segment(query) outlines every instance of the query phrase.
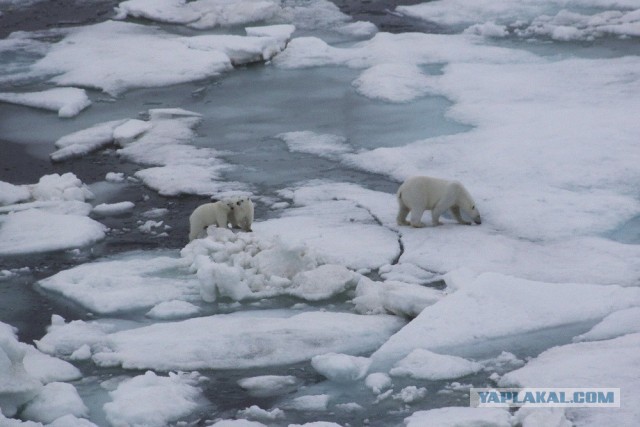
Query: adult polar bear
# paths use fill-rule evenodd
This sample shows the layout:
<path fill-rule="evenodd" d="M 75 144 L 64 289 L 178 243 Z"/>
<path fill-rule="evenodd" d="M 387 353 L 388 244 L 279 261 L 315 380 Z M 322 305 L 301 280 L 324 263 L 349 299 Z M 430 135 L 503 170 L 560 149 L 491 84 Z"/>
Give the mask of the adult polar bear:
<path fill-rule="evenodd" d="M 462 224 L 470 225 L 471 223 L 462 219 L 461 210 L 477 224 L 481 224 L 481 217 L 470 194 L 460 182 L 447 180 L 424 176 L 409 177 L 399 188 L 397 194 L 399 209 L 397 220 L 398 225 L 410 225 L 417 228 L 426 226 L 420 221 L 425 210 L 431 210 L 432 218 L 432 224 L 436 226 L 441 224 L 439 218 L 445 211 L 450 209 L 455 219 Z M 410 223 L 405 219 L 410 212 Z"/>

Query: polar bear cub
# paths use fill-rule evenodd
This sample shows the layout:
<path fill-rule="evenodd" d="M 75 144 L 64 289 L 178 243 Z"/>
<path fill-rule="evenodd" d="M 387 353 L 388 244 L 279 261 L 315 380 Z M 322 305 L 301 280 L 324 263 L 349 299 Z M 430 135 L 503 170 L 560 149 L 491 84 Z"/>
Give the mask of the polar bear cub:
<path fill-rule="evenodd" d="M 240 228 L 245 231 L 250 232 L 254 216 L 254 206 L 251 200 L 247 197 L 242 196 L 211 203 L 207 203 L 199 206 L 194 210 L 189 219 L 190 226 L 189 239 L 191 241 L 198 237 L 202 231 L 209 226 L 214 224 L 218 227 L 227 228 L 230 223 L 233 228 Z"/>
<path fill-rule="evenodd" d="M 229 201 L 232 207 L 232 214 L 230 220 L 231 223 L 234 228 L 240 228 L 244 231 L 248 232 L 252 231 L 251 227 L 254 219 L 254 207 L 253 203 L 249 197 L 244 196 L 242 197 L 236 197 L 230 200 Z"/>
<path fill-rule="evenodd" d="M 417 228 L 426 226 L 420 221 L 425 210 L 431 210 L 433 226 L 441 225 L 439 218 L 446 210 L 450 210 L 454 217 L 460 224 L 472 224 L 461 217 L 461 210 L 477 224 L 481 224 L 481 217 L 470 194 L 460 182 L 447 180 L 424 176 L 415 176 L 407 179 L 399 188 L 397 192 L 397 198 L 399 205 L 397 220 L 398 225 L 410 225 Z M 407 216 L 410 212 L 410 222 L 407 222 Z"/>
<path fill-rule="evenodd" d="M 207 203 L 199 206 L 194 210 L 189 219 L 190 226 L 189 239 L 191 241 L 198 237 L 202 231 L 206 229 L 210 225 L 216 224 L 219 227 L 227 228 L 231 218 L 234 204 L 230 201 L 219 201 L 212 203 Z"/>

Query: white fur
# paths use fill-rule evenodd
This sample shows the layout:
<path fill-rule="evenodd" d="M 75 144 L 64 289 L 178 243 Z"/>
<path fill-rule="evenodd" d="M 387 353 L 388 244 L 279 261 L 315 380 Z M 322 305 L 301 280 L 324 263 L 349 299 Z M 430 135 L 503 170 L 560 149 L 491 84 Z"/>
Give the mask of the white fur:
<path fill-rule="evenodd" d="M 254 206 L 251 200 L 247 197 L 237 197 L 229 201 L 232 203 L 232 213 L 230 222 L 234 228 L 240 228 L 245 231 L 248 232 L 252 231 L 251 227 L 254 219 Z"/>
<path fill-rule="evenodd" d="M 422 176 L 414 176 L 406 180 L 399 188 L 397 194 L 399 209 L 397 220 L 398 225 L 410 225 L 414 227 L 422 227 L 426 226 L 420 221 L 425 210 L 431 210 L 433 226 L 440 225 L 439 217 L 449 208 L 455 219 L 462 224 L 472 224 L 463 219 L 460 212 L 461 210 L 477 224 L 481 223 L 480 215 L 470 194 L 460 182 Z M 407 223 L 407 216 L 410 212 L 410 221 Z"/>
<path fill-rule="evenodd" d="M 189 218 L 190 226 L 189 241 L 193 240 L 198 237 L 198 235 L 210 225 L 216 224 L 219 227 L 227 228 L 232 214 L 232 204 L 227 201 L 219 201 L 214 203 L 209 203 L 198 206 L 193 212 Z"/>

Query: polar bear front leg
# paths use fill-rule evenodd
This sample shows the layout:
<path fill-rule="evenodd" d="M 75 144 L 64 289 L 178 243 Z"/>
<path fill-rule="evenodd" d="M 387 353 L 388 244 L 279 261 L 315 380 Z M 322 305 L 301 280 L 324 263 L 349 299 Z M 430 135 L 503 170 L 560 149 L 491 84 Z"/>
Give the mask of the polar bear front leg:
<path fill-rule="evenodd" d="M 424 209 L 415 208 L 411 210 L 410 217 L 410 223 L 412 227 L 419 228 L 425 227 L 425 224 L 421 222 L 421 219 L 425 209 Z"/>
<path fill-rule="evenodd" d="M 455 201 L 455 193 L 449 189 L 449 191 L 440 199 L 436 205 L 432 210 L 432 222 L 433 226 L 437 226 L 442 224 L 439 220 L 440 216 L 454 205 Z"/>
<path fill-rule="evenodd" d="M 467 225 L 471 225 L 471 222 L 466 221 L 462 218 L 459 207 L 454 205 L 450 208 L 451 212 L 456 220 L 461 224 Z"/>

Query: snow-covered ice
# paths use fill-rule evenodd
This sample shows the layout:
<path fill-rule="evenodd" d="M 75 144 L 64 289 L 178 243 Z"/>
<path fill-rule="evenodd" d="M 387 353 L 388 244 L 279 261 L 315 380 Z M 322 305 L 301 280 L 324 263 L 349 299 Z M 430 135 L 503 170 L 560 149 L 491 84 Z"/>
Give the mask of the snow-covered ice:
<path fill-rule="evenodd" d="M 181 374 L 171 373 L 167 376 L 160 376 L 148 370 L 146 373 L 126 380 L 119 384 L 115 390 L 108 392 L 113 401 L 104 404 L 104 409 L 107 419 L 113 426 L 128 425 L 142 425 L 152 427 L 162 427 L 191 413 L 205 402 L 202 392 L 198 385 L 198 374 Z"/>
<path fill-rule="evenodd" d="M 234 65 L 270 59 L 284 47 L 275 37 L 260 37 L 221 35 L 180 36 L 164 31 L 159 28 L 119 21 L 107 21 L 102 23 L 71 29 L 63 40 L 52 45 L 46 55 L 32 66 L 32 72 L 44 75 L 56 75 L 50 80 L 58 85 L 94 88 L 115 96 L 131 88 L 163 86 L 204 79 L 232 69 Z"/>
<path fill-rule="evenodd" d="M 406 376 L 417 379 L 438 380 L 459 378 L 468 375 L 473 374 L 481 370 L 483 366 L 478 363 L 456 356 L 443 355 L 422 349 L 415 349 L 403 359 L 397 362 L 395 366 L 389 371 L 392 376 Z"/>
<path fill-rule="evenodd" d="M 575 424 L 582 425 L 625 424 L 640 419 L 640 414 L 637 406 L 623 403 L 633 401 L 640 391 L 640 381 L 636 375 L 631 374 L 640 361 L 640 334 L 636 333 L 609 340 L 577 343 L 552 348 L 544 352 L 523 367 L 504 376 L 499 382 L 499 386 L 536 387 L 602 387 L 611 386 L 621 389 L 621 407 L 614 410 L 595 408 L 584 410 L 567 408 L 566 412 Z"/>
<path fill-rule="evenodd" d="M 442 408 L 416 412 L 404 420 L 407 427 L 433 427 L 481 426 L 504 427 L 511 427 L 511 416 L 507 410 L 499 408 L 476 408 L 454 407 L 446 407 Z"/>
<path fill-rule="evenodd" d="M 637 137 L 640 123 L 632 112 L 638 111 L 640 11 L 636 0 L 535 1 L 441 0 L 389 8 L 369 22 L 351 20 L 333 2 L 297 0 L 128 0 L 117 5 L 115 20 L 36 31 L 17 31 L 0 42 L 0 100 L 56 111 L 67 119 L 1 103 L 2 141 L 38 142 L 24 151 L 44 158 L 49 147 L 56 172 L 31 185 L 0 182 L 0 256 L 87 247 L 88 257 L 60 265 L 0 271 L 9 292 L 33 275 L 38 299 L 56 301 L 50 326 L 34 347 L 18 341 L 15 329 L 0 323 L 0 425 L 65 427 L 196 422 L 222 426 L 303 425 L 317 427 L 353 424 L 356 417 L 390 425 L 477 425 L 508 426 L 636 424 L 640 417 L 630 402 L 640 393 L 637 376 L 640 247 L 633 231 L 640 211 Z M 396 225 L 396 184 L 416 173 L 461 180 L 475 197 L 484 219 L 482 226 L 464 227 L 444 218 L 445 225 L 417 230 Z M 518 410 L 465 408 L 469 386 L 620 386 L 624 404 L 620 410 Z M 219 198 L 240 192 L 253 195 L 257 212 L 252 234 L 211 228 L 206 236 L 181 249 L 124 252 L 101 222 L 128 224 L 112 234 L 178 249 L 176 213 L 200 199 Z M 90 176 L 87 163 L 108 164 L 89 188 L 67 169 Z M 341 2 L 361 20 L 381 4 Z M 70 301 L 68 322 L 54 312 Z M 234 382 L 227 395 L 214 395 L 226 381 Z M 128 197 L 104 197 L 104 185 Z M 8 1 L 11 8 L 27 8 L 28 2 Z M 63 162 L 99 150 L 104 152 L 77 161 Z M 92 244 L 107 237 L 94 253 Z"/>
<path fill-rule="evenodd" d="M 491 273 L 484 273 L 471 280 L 458 280 L 456 284 L 460 289 L 426 308 L 411 322 L 376 351 L 372 356 L 373 362 L 372 369 L 377 369 L 381 366 L 389 367 L 419 348 L 432 351 L 463 346 L 470 346 L 496 338 L 521 335 L 527 332 L 599 319 L 617 310 L 640 305 L 640 290 L 636 287 L 604 286 L 566 283 L 560 284 L 537 282 Z M 453 317 L 448 313 L 457 313 Z M 609 303 L 602 304 L 603 299 Z"/>
<path fill-rule="evenodd" d="M 269 375 L 262 376 L 244 378 L 238 381 L 238 385 L 249 392 L 252 396 L 261 397 L 278 396 L 276 395 L 286 394 L 294 390 L 300 385 L 300 381 L 294 376 L 289 375 L 285 376 Z"/>
<path fill-rule="evenodd" d="M 184 260 L 159 253 L 147 253 L 135 252 L 118 256 L 113 259 L 83 264 L 40 281 L 39 286 L 47 290 L 61 294 L 95 313 L 105 314 L 136 310 L 149 309 L 159 303 L 179 299 L 185 300 L 198 299 L 198 284 L 196 279 L 187 274 L 180 274 L 181 270 L 186 273 L 187 265 Z"/>
<path fill-rule="evenodd" d="M 59 117 L 64 118 L 69 118 L 77 115 L 91 104 L 85 90 L 74 88 L 54 88 L 42 92 L 22 93 L 10 93 L 4 92 L 0 93 L 0 102 L 5 102 L 28 106 L 57 112 Z"/>
<path fill-rule="evenodd" d="M 93 355 L 93 360 L 100 366 L 121 366 L 127 369 L 183 370 L 206 369 L 236 369 L 282 365 L 308 360 L 317 355 L 332 352 L 351 354 L 360 354 L 372 351 L 403 325 L 401 320 L 392 316 L 364 316 L 345 313 L 308 312 L 286 317 L 271 317 L 266 313 L 257 312 L 244 315 L 216 315 L 148 326 L 110 334 L 105 342 L 106 348 Z"/>

